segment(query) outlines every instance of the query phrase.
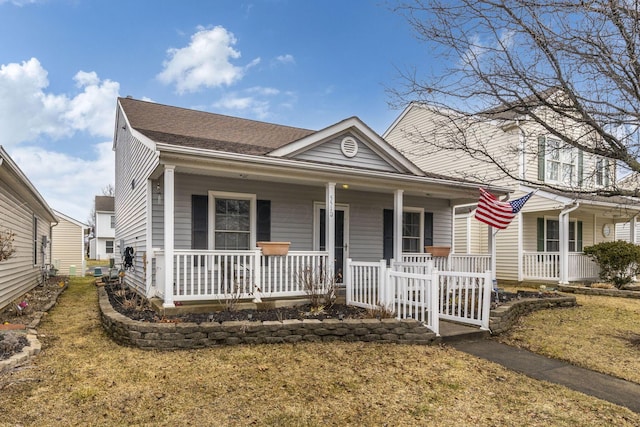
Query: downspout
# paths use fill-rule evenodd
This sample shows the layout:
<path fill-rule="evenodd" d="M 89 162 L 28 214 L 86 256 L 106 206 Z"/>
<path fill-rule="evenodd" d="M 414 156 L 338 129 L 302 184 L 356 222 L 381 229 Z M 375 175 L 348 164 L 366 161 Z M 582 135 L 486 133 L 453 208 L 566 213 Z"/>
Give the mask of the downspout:
<path fill-rule="evenodd" d="M 568 240 L 569 236 L 568 223 L 569 214 L 579 208 L 580 203 L 575 201 L 572 205 L 562 210 L 559 215 L 560 233 L 560 251 L 559 280 L 559 284 L 568 284 L 568 265 L 569 267 Z"/>

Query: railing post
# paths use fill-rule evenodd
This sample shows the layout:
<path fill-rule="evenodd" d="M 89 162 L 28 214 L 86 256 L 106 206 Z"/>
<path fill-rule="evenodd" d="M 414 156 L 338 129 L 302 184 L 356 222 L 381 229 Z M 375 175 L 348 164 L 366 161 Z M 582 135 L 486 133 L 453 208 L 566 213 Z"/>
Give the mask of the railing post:
<path fill-rule="evenodd" d="M 481 329 L 485 330 L 489 330 L 490 307 L 491 297 L 493 276 L 492 271 L 488 270 L 484 273 L 483 282 L 483 299 L 482 310 L 481 325 Z"/>
<path fill-rule="evenodd" d="M 439 331 L 439 288 L 440 290 L 439 281 L 439 275 L 438 270 L 432 269 L 430 274 L 431 282 L 429 285 L 430 289 L 429 312 L 429 321 L 431 329 L 436 335 L 436 336 L 440 336 Z"/>
<path fill-rule="evenodd" d="M 257 292 L 261 293 L 262 289 L 261 272 L 261 260 L 262 252 L 259 248 L 258 250 L 254 250 L 253 255 L 253 281 L 251 284 L 254 288 L 250 291 L 254 293 Z M 260 295 L 257 295 L 257 298 L 260 299 Z M 256 297 L 256 295 L 253 296 Z"/>
<path fill-rule="evenodd" d="M 345 294 L 346 304 L 349 305 L 353 299 L 353 293 L 352 295 L 353 290 L 352 277 L 352 259 L 348 258 L 345 265 L 344 274 Z"/>
<path fill-rule="evenodd" d="M 388 309 L 389 308 L 390 292 L 390 278 L 389 273 L 390 269 L 388 269 L 386 264 L 386 260 L 380 260 L 379 264 L 378 291 L 378 295 L 380 300 L 380 304 L 384 307 Z"/>

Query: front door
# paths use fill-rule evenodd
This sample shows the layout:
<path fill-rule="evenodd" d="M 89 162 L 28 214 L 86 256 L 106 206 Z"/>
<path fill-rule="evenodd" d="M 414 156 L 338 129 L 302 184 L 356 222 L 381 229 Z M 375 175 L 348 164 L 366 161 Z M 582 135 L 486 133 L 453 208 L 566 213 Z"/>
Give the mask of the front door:
<path fill-rule="evenodd" d="M 342 283 L 344 265 L 348 256 L 348 206 L 338 205 L 335 208 L 335 264 L 336 282 Z M 316 205 L 316 212 L 317 224 L 315 228 L 317 231 L 316 240 L 316 249 L 322 251 L 326 250 L 326 211 L 324 203 Z"/>

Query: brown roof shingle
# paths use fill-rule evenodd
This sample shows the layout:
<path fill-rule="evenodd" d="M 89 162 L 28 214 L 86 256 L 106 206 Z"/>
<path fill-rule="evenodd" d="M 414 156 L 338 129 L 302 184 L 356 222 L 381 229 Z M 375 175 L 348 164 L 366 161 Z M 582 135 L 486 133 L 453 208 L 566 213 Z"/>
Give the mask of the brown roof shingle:
<path fill-rule="evenodd" d="M 107 211 L 110 212 L 114 211 L 114 206 L 115 206 L 114 202 L 115 198 L 112 196 L 95 196 L 95 210 L 98 211 L 103 212 Z"/>
<path fill-rule="evenodd" d="M 119 98 L 120 103 L 132 127 L 157 142 L 195 148 L 200 148 L 245 154 L 263 155 L 275 149 L 314 133 L 316 131 L 239 118 L 206 112 L 170 106 L 127 98 Z"/>

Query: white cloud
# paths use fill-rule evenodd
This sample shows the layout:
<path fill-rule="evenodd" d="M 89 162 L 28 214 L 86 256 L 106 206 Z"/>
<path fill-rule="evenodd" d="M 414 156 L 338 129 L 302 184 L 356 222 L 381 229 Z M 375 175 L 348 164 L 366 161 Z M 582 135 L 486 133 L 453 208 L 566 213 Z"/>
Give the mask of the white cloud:
<path fill-rule="evenodd" d="M 50 94 L 45 91 L 49 84 L 47 72 L 35 57 L 21 63 L 11 63 L 0 66 L 0 142 L 5 146 L 9 147 L 25 141 L 32 141 L 39 137 L 49 137 L 55 139 L 71 136 L 78 131 L 86 131 L 93 136 L 112 137 L 115 109 L 115 101 L 119 91 L 119 83 L 108 80 L 101 81 L 96 73 L 78 72 L 74 78 L 81 92 L 72 98 L 62 95 Z"/>
<path fill-rule="evenodd" d="M 37 0 L 0 0 L 0 5 L 4 3 L 9 3 L 19 7 L 26 5 L 33 4 L 37 3 Z"/>
<path fill-rule="evenodd" d="M 292 54 L 285 54 L 285 55 L 281 55 L 276 57 L 276 61 L 280 63 L 287 64 L 295 64 L 295 60 Z"/>
<path fill-rule="evenodd" d="M 279 101 L 278 96 L 283 95 L 278 89 L 258 86 L 249 88 L 241 92 L 233 92 L 226 95 L 214 104 L 213 107 L 227 111 L 234 114 L 241 112 L 249 113 L 261 120 L 265 120 L 272 116 L 271 111 L 271 105 L 274 100 Z M 293 96 L 288 92 L 283 94 L 288 97 Z"/>
<path fill-rule="evenodd" d="M 245 66 L 234 65 L 231 61 L 240 58 L 241 53 L 233 48 L 237 41 L 234 35 L 221 26 L 217 26 L 212 29 L 201 29 L 191 36 L 191 41 L 188 46 L 181 48 L 171 48 L 167 52 L 169 58 L 163 64 L 163 71 L 156 76 L 164 84 L 175 84 L 177 93 L 194 92 L 204 87 L 211 88 L 225 85 L 229 86 L 241 79 L 247 70 L 261 62 L 258 57 Z"/>
<path fill-rule="evenodd" d="M 94 146 L 95 154 L 93 160 L 85 160 L 66 154 L 32 146 L 22 146 L 9 151 L 9 154 L 51 207 L 79 221 L 86 223 L 94 200 L 95 195 L 102 195 L 102 188 L 115 182 L 114 154 L 112 150 L 112 141 L 97 144 Z"/>

